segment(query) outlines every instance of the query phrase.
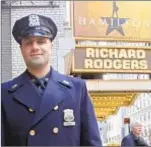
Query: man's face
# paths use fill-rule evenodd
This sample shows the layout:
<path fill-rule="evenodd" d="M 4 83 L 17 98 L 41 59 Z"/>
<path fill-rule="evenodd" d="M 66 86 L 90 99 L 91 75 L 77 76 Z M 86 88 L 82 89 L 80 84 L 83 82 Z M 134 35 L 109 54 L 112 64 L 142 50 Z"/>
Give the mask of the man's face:
<path fill-rule="evenodd" d="M 143 130 L 143 125 L 141 124 L 137 124 L 139 125 L 134 126 L 132 130 L 134 134 L 138 136 L 141 135 L 141 134 Z"/>
<path fill-rule="evenodd" d="M 51 42 L 49 38 L 41 37 L 26 37 L 28 38 L 23 38 L 21 42 L 21 51 L 24 59 L 26 63 L 27 67 L 34 68 L 32 69 L 36 68 L 40 68 L 44 66 L 49 63 L 50 58 L 51 54 L 52 43 Z"/>

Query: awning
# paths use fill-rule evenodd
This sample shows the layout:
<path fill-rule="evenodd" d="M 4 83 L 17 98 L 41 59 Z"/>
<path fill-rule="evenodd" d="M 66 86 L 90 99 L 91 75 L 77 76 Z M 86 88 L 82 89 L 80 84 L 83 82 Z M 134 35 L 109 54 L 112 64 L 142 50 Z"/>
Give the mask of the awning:
<path fill-rule="evenodd" d="M 109 93 L 95 92 L 89 91 L 90 95 L 95 111 L 95 113 L 98 119 L 101 120 L 102 120 L 111 115 L 113 115 L 117 113 L 120 107 L 124 106 L 126 106 L 124 107 L 129 106 L 133 104 L 138 95 L 139 94 L 133 93 Z"/>

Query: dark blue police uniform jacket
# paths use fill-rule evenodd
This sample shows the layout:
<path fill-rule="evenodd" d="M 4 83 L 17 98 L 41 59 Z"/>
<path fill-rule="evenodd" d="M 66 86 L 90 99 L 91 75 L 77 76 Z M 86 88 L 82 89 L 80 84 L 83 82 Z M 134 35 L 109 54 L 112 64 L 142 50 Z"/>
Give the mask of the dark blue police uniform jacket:
<path fill-rule="evenodd" d="M 97 123 L 92 104 L 88 95 L 85 83 L 84 81 L 77 78 L 70 77 L 60 74 L 52 69 L 50 78 L 42 98 L 38 93 L 26 72 L 21 75 L 13 80 L 2 84 L 2 109 L 1 113 L 2 127 L 2 145 L 10 146 L 83 146 L 81 145 L 90 146 L 102 146 L 98 129 Z"/>

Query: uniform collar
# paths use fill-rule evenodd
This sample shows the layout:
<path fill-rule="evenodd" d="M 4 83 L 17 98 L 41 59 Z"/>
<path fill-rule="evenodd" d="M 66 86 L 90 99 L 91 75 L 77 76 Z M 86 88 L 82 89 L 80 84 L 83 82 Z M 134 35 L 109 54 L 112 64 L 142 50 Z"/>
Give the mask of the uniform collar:
<path fill-rule="evenodd" d="M 43 77 L 42 78 L 38 78 L 29 72 L 27 68 L 26 71 L 25 71 L 29 77 L 32 81 L 37 80 L 41 80 L 46 79 L 48 81 L 50 77 L 52 72 L 52 68 L 50 68 L 49 72 Z"/>
<path fill-rule="evenodd" d="M 50 66 L 50 70 L 48 74 L 46 75 L 50 78 L 48 79 L 56 83 L 60 84 L 65 87 L 71 88 L 72 87 L 72 83 L 67 77 L 67 76 L 61 74 L 56 71 L 51 67 Z M 31 78 L 27 72 L 27 70 L 18 77 L 14 79 L 8 87 L 8 90 L 11 92 L 15 91 L 24 85 L 31 83 L 32 83 L 32 79 Z"/>

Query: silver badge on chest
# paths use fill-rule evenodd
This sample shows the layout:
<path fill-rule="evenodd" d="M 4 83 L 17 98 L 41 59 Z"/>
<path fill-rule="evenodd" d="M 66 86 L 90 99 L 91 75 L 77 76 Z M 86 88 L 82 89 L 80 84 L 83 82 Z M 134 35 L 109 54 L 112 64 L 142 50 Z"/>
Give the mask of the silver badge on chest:
<path fill-rule="evenodd" d="M 29 16 L 29 26 L 32 27 L 36 26 L 40 26 L 40 22 L 39 17 L 38 15 L 33 15 L 35 14 Z"/>
<path fill-rule="evenodd" d="M 63 125 L 66 126 L 75 126 L 75 120 L 74 122 L 75 117 L 74 119 L 74 113 L 72 109 L 65 109 L 64 112 L 64 121 Z"/>

